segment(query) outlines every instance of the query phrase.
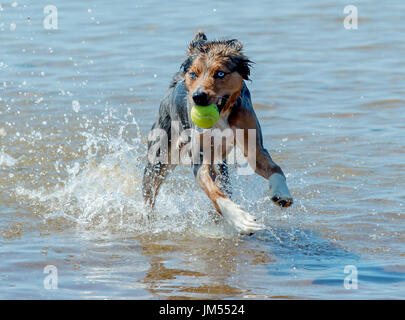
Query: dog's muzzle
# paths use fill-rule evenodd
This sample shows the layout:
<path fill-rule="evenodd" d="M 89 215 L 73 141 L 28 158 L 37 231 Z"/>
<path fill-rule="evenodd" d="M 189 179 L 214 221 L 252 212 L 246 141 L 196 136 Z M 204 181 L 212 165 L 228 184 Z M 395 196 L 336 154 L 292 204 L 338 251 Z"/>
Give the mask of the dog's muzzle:
<path fill-rule="evenodd" d="M 229 95 L 225 95 L 223 96 L 219 99 L 217 103 L 218 110 L 220 113 L 222 109 L 223 109 L 227 102 L 229 98 Z"/>

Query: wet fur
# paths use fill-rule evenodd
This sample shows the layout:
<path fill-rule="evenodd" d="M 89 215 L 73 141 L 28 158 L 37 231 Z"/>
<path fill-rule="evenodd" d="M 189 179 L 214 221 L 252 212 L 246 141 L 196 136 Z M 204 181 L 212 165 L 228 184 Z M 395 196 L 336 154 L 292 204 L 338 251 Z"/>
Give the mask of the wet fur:
<path fill-rule="evenodd" d="M 169 137 L 169 147 L 171 139 L 171 121 L 178 121 L 180 125 L 180 131 L 195 127 L 190 118 L 190 111 L 193 104 L 193 93 L 200 89 L 207 95 L 207 104 L 217 103 L 220 113 L 220 118 L 216 126 L 220 128 L 245 129 L 244 141 L 235 141 L 237 146 L 243 149 L 243 145 L 247 140 L 247 129 L 256 129 L 257 133 L 256 142 L 256 173 L 269 180 L 277 189 L 273 188 L 273 201 L 282 206 L 288 206 L 292 204 L 292 199 L 285 182 L 285 177 L 280 167 L 273 162 L 268 152 L 263 146 L 263 142 L 260 125 L 254 112 L 249 91 L 244 81 L 249 79 L 251 62 L 242 52 L 243 45 L 237 40 L 218 40 L 208 41 L 204 33 L 198 32 L 189 45 L 187 56 L 180 69 L 174 76 L 167 93 L 160 105 L 158 118 L 152 127 L 163 129 Z M 230 190 L 227 181 L 229 181 L 227 165 L 225 161 L 220 165 L 194 164 L 194 172 L 197 182 L 206 193 L 219 213 L 239 230 L 244 233 L 251 233 L 262 228 L 260 224 L 254 222 L 254 218 L 245 212 L 229 199 Z M 159 188 L 169 172 L 174 168 L 175 164 L 148 163 L 145 169 L 143 181 L 143 191 L 146 204 L 153 207 L 155 203 Z M 220 79 L 215 78 L 219 71 L 225 72 L 225 77 Z M 148 149 L 152 146 L 154 142 L 149 142 Z M 226 157 L 227 150 L 222 157 Z M 182 143 L 177 144 L 180 148 Z"/>

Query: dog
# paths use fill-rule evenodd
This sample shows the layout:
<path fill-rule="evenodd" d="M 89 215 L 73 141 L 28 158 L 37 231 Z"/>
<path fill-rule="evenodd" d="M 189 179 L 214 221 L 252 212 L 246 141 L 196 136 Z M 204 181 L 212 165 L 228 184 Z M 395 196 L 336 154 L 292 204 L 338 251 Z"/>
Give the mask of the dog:
<path fill-rule="evenodd" d="M 182 149 L 184 142 L 180 137 L 183 130 L 197 128 L 191 120 L 190 111 L 194 105 L 202 106 L 217 105 L 219 113 L 219 119 L 214 128 L 229 129 L 233 131 L 242 130 L 243 134 L 235 135 L 234 141 L 236 146 L 243 151 L 244 156 L 248 156 L 244 147 L 249 142 L 248 130 L 253 129 L 257 133 L 253 142 L 255 149 L 253 160 L 247 161 L 257 174 L 268 180 L 272 200 L 281 207 L 288 207 L 293 204 L 293 199 L 287 186 L 285 176 L 281 168 L 272 159 L 268 151 L 264 148 L 261 128 L 252 104 L 250 94 L 245 82 L 249 79 L 252 62 L 242 52 L 243 46 L 241 42 L 235 39 L 227 40 L 207 40 L 205 33 L 198 31 L 189 45 L 187 55 L 178 72 L 174 76 L 169 88 L 168 92 L 161 102 L 157 121 L 152 125 L 152 130 L 162 130 L 167 136 L 170 145 L 166 151 L 156 151 L 159 156 L 165 153 L 168 160 L 173 152 L 173 148 Z M 230 193 L 228 167 L 226 157 L 231 150 L 225 148 L 222 154 L 222 162 L 217 164 L 198 161 L 192 162 L 193 171 L 197 182 L 207 195 L 218 212 L 242 234 L 251 234 L 266 227 L 257 222 L 255 218 L 230 199 Z M 176 167 L 176 163 L 170 161 L 149 161 L 145 168 L 143 178 L 143 194 L 145 203 L 148 207 L 153 208 L 161 185 L 169 173 Z M 180 135 L 174 136 L 172 128 L 174 121 L 179 124 Z M 148 152 L 156 147 L 156 140 L 148 142 Z M 204 157 L 204 150 L 199 156 Z"/>

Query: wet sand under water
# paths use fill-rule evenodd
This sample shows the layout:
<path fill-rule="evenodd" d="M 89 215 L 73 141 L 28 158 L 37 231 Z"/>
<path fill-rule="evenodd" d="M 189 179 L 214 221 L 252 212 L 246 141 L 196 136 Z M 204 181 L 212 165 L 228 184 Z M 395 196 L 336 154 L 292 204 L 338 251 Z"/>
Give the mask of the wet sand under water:
<path fill-rule="evenodd" d="M 224 1 L 213 4 L 192 1 L 171 5 L 157 1 L 89 4 L 55 1 L 59 16 L 58 30 L 43 30 L 43 8 L 47 3 L 1 3 L 0 17 L 0 299 L 21 299 L 162 299 L 241 299 L 376 299 L 405 297 L 405 187 L 405 99 L 404 22 L 405 2 L 396 0 L 384 5 L 376 1 L 359 1 L 359 30 L 353 31 L 343 29 L 343 3 L 326 4 L 322 1 L 273 4 L 263 1 L 251 6 Z M 217 215 L 204 193 L 195 184 L 190 168 L 178 168 L 162 187 L 155 217 L 145 218 L 140 186 L 146 153 L 145 139 L 173 73 L 178 70 L 193 34 L 198 29 L 204 30 L 208 36 L 238 38 L 244 43 L 246 53 L 255 63 L 248 86 L 263 130 L 265 145 L 286 174 L 295 202 L 294 206 L 283 210 L 272 204 L 265 180 L 257 176 L 239 176 L 232 170 L 235 200 L 270 228 L 251 237 L 240 236 Z M 44 267 L 48 265 L 56 266 L 58 273 L 58 290 L 44 289 Z M 344 288 L 345 268 L 352 264 L 358 269 L 358 289 L 349 290 Z"/>

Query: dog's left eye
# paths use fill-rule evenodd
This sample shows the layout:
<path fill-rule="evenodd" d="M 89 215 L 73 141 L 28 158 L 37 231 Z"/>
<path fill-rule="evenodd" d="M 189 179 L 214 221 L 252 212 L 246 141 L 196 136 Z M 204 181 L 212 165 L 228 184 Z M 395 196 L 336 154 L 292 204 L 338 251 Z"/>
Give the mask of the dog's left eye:
<path fill-rule="evenodd" d="M 214 75 L 215 78 L 219 78 L 220 79 L 224 78 L 226 74 L 225 73 L 225 72 L 220 71 L 218 72 Z"/>
<path fill-rule="evenodd" d="M 189 74 L 192 79 L 196 79 L 197 77 L 197 76 L 194 72 L 190 72 Z"/>

